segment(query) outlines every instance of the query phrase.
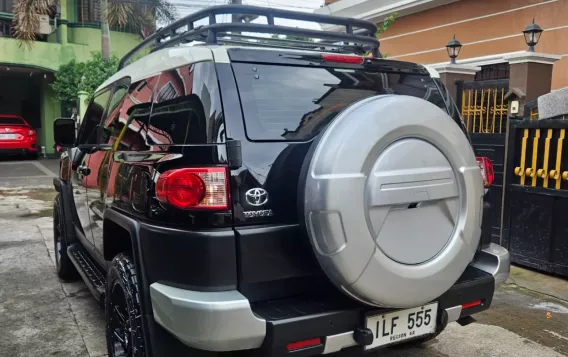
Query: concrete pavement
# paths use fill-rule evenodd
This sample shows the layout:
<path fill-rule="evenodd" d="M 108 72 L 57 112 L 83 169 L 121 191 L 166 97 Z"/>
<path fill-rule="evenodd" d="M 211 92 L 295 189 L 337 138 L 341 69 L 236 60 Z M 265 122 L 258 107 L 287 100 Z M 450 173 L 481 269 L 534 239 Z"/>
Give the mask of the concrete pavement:
<path fill-rule="evenodd" d="M 59 160 L 50 159 L 32 160 L 16 160 L 8 158 L 0 161 L 0 187 L 52 187 L 52 179 L 57 175 L 59 168 Z"/>
<path fill-rule="evenodd" d="M 107 354 L 104 334 L 104 313 L 82 282 L 64 283 L 57 278 L 54 265 L 51 207 L 55 193 L 52 189 L 0 188 L 0 357 L 41 357 L 45 356 L 84 357 L 99 357 Z M 478 322 L 464 327 L 452 323 L 437 339 L 419 348 L 398 348 L 369 355 L 392 357 L 556 357 L 568 355 L 568 303 L 561 295 L 568 291 L 567 282 L 563 280 L 548 281 L 550 277 L 539 274 L 535 277 L 528 273 L 522 275 L 529 281 L 537 279 L 539 286 L 554 285 L 559 299 L 546 295 L 529 287 L 523 287 L 523 282 L 512 280 L 496 294 L 492 307 L 489 311 L 476 316 Z M 342 352 L 338 356 L 352 356 L 350 352 Z"/>

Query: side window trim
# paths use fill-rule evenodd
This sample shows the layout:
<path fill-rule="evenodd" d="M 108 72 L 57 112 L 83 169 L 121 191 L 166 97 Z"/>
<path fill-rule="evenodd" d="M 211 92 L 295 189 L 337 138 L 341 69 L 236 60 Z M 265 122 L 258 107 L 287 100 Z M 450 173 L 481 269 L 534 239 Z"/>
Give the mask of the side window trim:
<path fill-rule="evenodd" d="M 146 138 L 147 145 L 165 150 L 171 146 L 213 145 L 224 142 L 224 138 L 219 135 L 220 128 L 224 127 L 224 114 L 216 69 L 213 61 L 202 61 L 188 64 L 161 72 L 159 80 L 154 93 L 150 110 L 149 125 L 149 134 Z M 157 119 L 167 113 L 162 106 L 171 107 L 172 115 L 167 121 Z M 166 141 L 159 142 L 153 139 L 154 135 L 161 137 L 167 137 Z M 181 111 L 186 112 L 187 117 L 173 118 Z M 169 128 L 165 123 L 172 124 Z M 184 136 L 174 135 L 184 133 Z"/>
<path fill-rule="evenodd" d="M 106 93 L 111 91 L 113 85 L 109 85 L 111 86 L 106 87 L 99 91 L 94 94 L 88 105 L 83 118 L 81 118 L 81 125 L 79 131 L 78 140 L 77 142 L 79 147 L 84 146 L 92 146 L 92 144 L 85 144 L 85 142 L 81 143 L 80 141 L 84 141 L 83 138 L 85 128 L 88 123 L 87 119 L 92 108 L 93 104 L 97 98 Z M 94 132 L 89 133 L 89 138 L 99 130 L 95 129 L 100 125 L 105 115 L 108 104 L 110 100 L 110 94 L 105 103 L 103 110 L 103 114 L 102 114 L 98 124 L 95 127 Z M 96 140 L 98 144 L 98 136 Z"/>
<path fill-rule="evenodd" d="M 110 108 L 105 120 L 105 127 L 112 131 L 108 139 L 113 138 L 112 150 L 117 152 L 124 151 L 141 151 L 140 146 L 136 149 L 132 149 L 129 145 L 123 146 L 123 139 L 128 133 L 145 136 L 139 133 L 147 126 L 147 120 L 145 125 L 141 126 L 137 133 L 131 126 L 134 120 L 137 120 L 136 112 L 138 107 L 147 106 L 148 117 L 150 112 L 151 104 L 154 99 L 156 84 L 159 80 L 160 74 L 155 75 L 136 82 L 124 81 L 117 83 L 116 90 L 126 89 L 124 95 L 121 99 L 121 103 L 117 112 L 117 107 L 111 112 Z M 148 146 L 144 137 L 142 144 Z M 123 114 L 127 114 L 126 118 L 120 115 Z M 117 131 L 116 127 L 123 127 Z M 135 145 L 142 145 L 140 141 Z M 131 135 L 129 140 L 134 139 Z M 136 98 L 140 96 L 141 94 L 143 98 Z M 144 97 L 149 94 L 149 98 Z"/>
<path fill-rule="evenodd" d="M 105 132 L 107 120 L 109 115 L 114 108 L 110 108 L 110 104 L 114 102 L 115 96 L 120 89 L 126 89 L 122 95 L 119 100 L 116 101 L 117 107 L 121 108 L 128 93 L 128 90 L 131 84 L 131 77 L 123 77 L 123 78 L 111 84 L 112 88 L 105 110 L 103 114 L 101 122 L 99 124 L 99 133 L 97 136 L 97 144 L 107 144 L 108 138 L 104 140 L 103 136 Z"/>

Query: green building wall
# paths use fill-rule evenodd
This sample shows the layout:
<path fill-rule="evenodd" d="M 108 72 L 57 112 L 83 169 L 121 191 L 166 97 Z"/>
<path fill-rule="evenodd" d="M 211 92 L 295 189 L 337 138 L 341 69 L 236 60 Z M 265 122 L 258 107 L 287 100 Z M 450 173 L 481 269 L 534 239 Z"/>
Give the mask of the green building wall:
<path fill-rule="evenodd" d="M 62 64 L 66 64 L 73 59 L 80 62 L 89 60 L 92 56 L 92 52 L 101 52 L 101 35 L 100 28 L 94 24 L 77 23 L 77 16 L 75 0 L 61 1 L 61 20 L 57 31 L 48 36 L 48 42 L 34 42 L 30 47 L 20 44 L 18 40 L 10 38 L 0 38 L 0 66 L 19 66 L 39 69 L 49 72 L 55 72 Z M 61 116 L 61 104 L 57 99 L 47 80 L 41 84 L 40 97 L 41 128 L 37 128 L 38 136 L 38 146 L 45 146 L 47 153 L 53 153 L 53 120 Z M 123 32 L 111 31 L 111 52 L 119 58 L 128 52 L 142 40 L 140 35 Z M 1 13 L 3 19 L 12 14 Z"/>

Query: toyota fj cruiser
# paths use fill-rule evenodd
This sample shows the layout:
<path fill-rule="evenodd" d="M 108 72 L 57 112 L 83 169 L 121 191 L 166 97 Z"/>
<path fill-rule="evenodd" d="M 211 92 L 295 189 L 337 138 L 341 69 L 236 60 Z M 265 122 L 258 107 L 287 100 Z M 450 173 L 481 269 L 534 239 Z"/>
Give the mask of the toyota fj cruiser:
<path fill-rule="evenodd" d="M 381 59 L 375 35 L 376 25 L 366 21 L 246 6 L 209 7 L 159 30 L 122 59 L 119 71 L 97 89 L 76 134 L 74 119 L 55 120 L 55 143 L 68 149 L 61 156 L 60 177 L 55 179 L 54 225 L 57 271 L 62 279 L 82 278 L 106 310 L 106 334 L 109 356 L 179 356 L 225 354 L 270 356 L 327 354 L 349 349 L 353 353 L 432 339 L 451 322 L 469 323 L 472 315 L 489 308 L 495 290 L 509 275 L 508 251 L 481 238 L 484 188 L 493 180 L 490 161 L 476 157 L 453 101 L 435 71 L 417 64 Z M 297 29 L 276 24 L 279 18 L 325 23 L 344 28 L 342 32 Z M 216 19 L 225 14 L 254 15 L 266 20 L 264 25 L 250 22 L 216 23 Z M 316 40 L 290 40 L 281 35 L 298 35 Z"/>

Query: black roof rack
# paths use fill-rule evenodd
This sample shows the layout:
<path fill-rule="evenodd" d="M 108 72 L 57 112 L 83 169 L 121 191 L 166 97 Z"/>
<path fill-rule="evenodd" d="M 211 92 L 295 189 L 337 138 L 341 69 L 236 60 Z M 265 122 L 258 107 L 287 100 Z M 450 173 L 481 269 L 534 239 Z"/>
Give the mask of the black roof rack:
<path fill-rule="evenodd" d="M 119 63 L 119 69 L 123 68 L 138 54 L 148 48 L 152 48 L 150 52 L 184 43 L 201 42 L 208 44 L 227 44 L 250 45 L 261 47 L 276 47 L 281 48 L 361 54 L 367 52 L 372 52 L 374 57 L 379 57 L 379 43 L 375 36 L 378 27 L 370 21 L 334 16 L 244 5 L 221 5 L 212 6 L 189 15 L 162 28 L 147 38 L 124 56 Z M 297 20 L 344 27 L 345 31 L 341 32 L 307 29 L 277 25 L 273 22 L 277 19 Z M 241 18 L 247 15 L 265 16 L 267 24 L 240 22 L 217 23 L 216 15 L 237 15 Z M 264 33 L 280 35 L 294 35 L 319 40 L 317 41 L 307 41 L 257 36 L 253 33 Z M 195 22 L 208 18 L 209 24 L 196 27 Z M 252 33 L 252 35 L 242 35 L 241 32 Z"/>

